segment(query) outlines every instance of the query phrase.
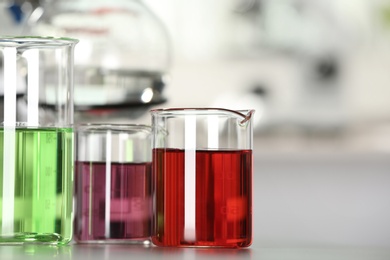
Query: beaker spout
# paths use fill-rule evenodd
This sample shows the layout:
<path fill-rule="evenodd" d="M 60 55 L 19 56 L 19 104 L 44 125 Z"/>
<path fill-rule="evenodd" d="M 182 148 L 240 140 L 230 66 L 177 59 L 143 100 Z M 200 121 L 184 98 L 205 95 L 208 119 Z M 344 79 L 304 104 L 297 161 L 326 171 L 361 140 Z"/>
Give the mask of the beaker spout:
<path fill-rule="evenodd" d="M 244 118 L 241 122 L 240 120 L 240 125 L 244 125 L 245 124 L 249 121 L 250 121 L 253 116 L 254 112 L 256 111 L 252 109 L 250 110 L 242 111 L 247 113 L 242 115 L 245 117 Z"/>

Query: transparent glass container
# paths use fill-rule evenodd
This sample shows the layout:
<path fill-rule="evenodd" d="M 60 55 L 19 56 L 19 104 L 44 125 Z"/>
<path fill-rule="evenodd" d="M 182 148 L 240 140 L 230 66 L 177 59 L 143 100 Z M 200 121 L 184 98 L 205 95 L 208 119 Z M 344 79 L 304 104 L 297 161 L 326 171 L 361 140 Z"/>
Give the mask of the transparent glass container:
<path fill-rule="evenodd" d="M 42 8 L 35 11 L 30 20 L 31 32 L 35 35 L 58 35 L 78 38 L 80 42 L 75 50 L 75 96 L 76 122 L 83 122 L 86 117 L 91 120 L 99 117 L 102 121 L 113 116 L 120 116 L 137 117 L 148 110 L 151 105 L 159 104 L 165 102 L 163 91 L 167 82 L 167 75 L 170 65 L 170 43 L 168 35 L 161 21 L 139 0 L 47 0 L 42 2 Z"/>
<path fill-rule="evenodd" d="M 72 225 L 73 161 L 73 51 L 77 40 L 67 38 L 19 37 L 0 38 L 0 144 L 0 243 L 31 243 L 64 244 L 70 241 L 72 233 Z"/>
<path fill-rule="evenodd" d="M 76 137 L 76 152 L 75 187 L 76 209 L 74 231 L 75 240 L 80 243 L 111 243 L 150 244 L 152 218 L 151 147 L 151 127 L 143 125 L 121 124 L 86 124 L 77 126 Z"/>
<path fill-rule="evenodd" d="M 252 123 L 254 110 L 238 111 L 216 108 L 177 108 L 175 109 L 158 109 L 152 110 L 153 146 L 152 169 L 153 173 L 154 211 L 152 242 L 158 246 L 185 247 L 230 247 L 234 248 L 247 247 L 252 243 L 252 187 L 253 155 L 252 151 L 253 139 Z"/>

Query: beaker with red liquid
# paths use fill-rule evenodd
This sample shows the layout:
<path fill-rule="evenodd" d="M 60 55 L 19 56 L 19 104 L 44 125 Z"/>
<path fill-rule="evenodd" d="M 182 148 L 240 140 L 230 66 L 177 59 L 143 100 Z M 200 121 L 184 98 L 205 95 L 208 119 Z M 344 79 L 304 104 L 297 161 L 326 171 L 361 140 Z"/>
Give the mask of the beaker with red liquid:
<path fill-rule="evenodd" d="M 152 157 L 154 213 L 152 236 L 152 243 L 158 246 L 187 247 L 227 247 L 238 248 L 251 246 L 252 240 L 252 185 L 253 157 L 252 153 L 253 141 L 252 119 L 254 111 L 250 110 L 239 111 L 217 108 L 173 108 L 169 109 L 156 109 L 151 111 L 152 119 L 153 143 Z"/>
<path fill-rule="evenodd" d="M 89 124 L 78 126 L 76 133 L 76 151 L 75 188 L 76 208 L 74 231 L 74 237 L 77 242 L 84 243 L 123 243 L 150 244 L 152 211 L 151 184 L 151 127 L 142 125 L 110 125 Z"/>

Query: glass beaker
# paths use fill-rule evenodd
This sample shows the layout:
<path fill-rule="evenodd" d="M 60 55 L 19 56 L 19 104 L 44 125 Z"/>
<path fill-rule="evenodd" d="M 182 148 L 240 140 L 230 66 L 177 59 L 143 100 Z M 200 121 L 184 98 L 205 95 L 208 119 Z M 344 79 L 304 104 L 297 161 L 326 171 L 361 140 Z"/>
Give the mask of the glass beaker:
<path fill-rule="evenodd" d="M 154 135 L 152 156 L 154 211 L 152 241 L 155 245 L 162 246 L 244 247 L 250 246 L 252 238 L 252 145 L 253 141 L 252 122 L 253 110 L 238 111 L 216 108 L 179 108 L 175 109 L 161 109 L 151 110 Z"/>
<path fill-rule="evenodd" d="M 151 185 L 151 127 L 143 125 L 115 124 L 104 125 L 96 124 L 89 124 L 77 126 L 76 137 L 76 190 L 75 241 L 83 243 L 87 242 L 118 243 L 137 243 L 150 244 L 152 210 Z"/>
<path fill-rule="evenodd" d="M 71 219 L 72 215 L 73 167 L 73 50 L 77 40 L 65 38 L 35 37 L 9 37 L 0 39 L 0 169 L 0 243 L 36 243 L 63 244 L 70 241 L 72 233 Z"/>

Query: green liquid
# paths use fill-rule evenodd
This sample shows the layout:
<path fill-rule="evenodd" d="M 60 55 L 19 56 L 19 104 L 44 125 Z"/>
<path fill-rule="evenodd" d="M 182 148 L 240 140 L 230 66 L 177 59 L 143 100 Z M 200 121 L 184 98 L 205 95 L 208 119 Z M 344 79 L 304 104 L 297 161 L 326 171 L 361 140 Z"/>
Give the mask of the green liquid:
<path fill-rule="evenodd" d="M 73 130 L 69 128 L 17 128 L 12 130 L 0 128 L 0 243 L 31 243 L 65 244 L 71 240 L 72 230 L 72 204 L 73 182 Z"/>

